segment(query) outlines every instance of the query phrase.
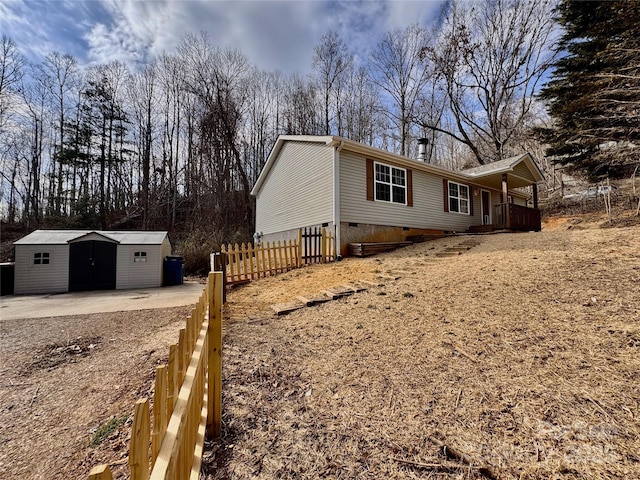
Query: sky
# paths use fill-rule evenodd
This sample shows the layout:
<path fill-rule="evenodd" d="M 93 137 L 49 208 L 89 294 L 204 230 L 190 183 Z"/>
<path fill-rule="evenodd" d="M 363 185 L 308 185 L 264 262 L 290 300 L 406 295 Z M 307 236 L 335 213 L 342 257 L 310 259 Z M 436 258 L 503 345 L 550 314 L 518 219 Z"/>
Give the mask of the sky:
<path fill-rule="evenodd" d="M 233 1 L 197 0 L 0 0 L 0 33 L 14 39 L 21 53 L 36 64 L 53 51 L 71 54 L 82 64 L 89 65 L 121 60 L 133 69 L 163 52 L 172 53 L 184 34 L 206 32 L 214 45 L 236 48 L 246 55 L 251 63 L 261 69 L 304 74 L 310 72 L 313 50 L 325 33 L 333 29 L 343 38 L 357 59 L 364 60 L 385 32 L 414 23 L 428 25 L 439 13 L 443 2 L 439 0 L 300 0 L 239 0 Z"/>

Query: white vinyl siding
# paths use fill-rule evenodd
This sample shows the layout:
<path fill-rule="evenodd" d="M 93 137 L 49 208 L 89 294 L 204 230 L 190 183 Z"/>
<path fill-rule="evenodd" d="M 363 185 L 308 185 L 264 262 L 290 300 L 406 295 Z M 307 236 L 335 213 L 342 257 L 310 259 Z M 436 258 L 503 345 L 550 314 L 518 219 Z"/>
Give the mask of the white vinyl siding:
<path fill-rule="evenodd" d="M 15 294 L 58 293 L 68 291 L 69 265 L 69 245 L 15 245 L 15 285 L 14 290 Z M 34 264 L 37 254 L 45 253 L 49 253 L 49 264 Z"/>
<path fill-rule="evenodd" d="M 521 162 L 516 165 L 513 169 L 513 174 L 519 177 L 527 180 L 533 183 L 536 181 L 533 175 L 525 163 Z"/>
<path fill-rule="evenodd" d="M 481 224 L 480 196 L 475 196 L 470 192 L 470 201 L 474 202 L 473 209 L 474 215 L 460 215 L 444 211 L 443 188 L 443 177 L 413 169 L 412 173 L 413 207 L 385 202 L 366 200 L 366 161 L 364 157 L 343 150 L 340 155 L 341 195 L 340 201 L 341 209 L 341 222 L 346 222 L 416 228 L 435 229 L 454 231 L 465 231 L 469 226 Z"/>
<path fill-rule="evenodd" d="M 256 198 L 256 231 L 268 234 L 333 221 L 333 148 L 320 143 L 297 142 L 289 141 L 284 144 L 276 160 Z"/>

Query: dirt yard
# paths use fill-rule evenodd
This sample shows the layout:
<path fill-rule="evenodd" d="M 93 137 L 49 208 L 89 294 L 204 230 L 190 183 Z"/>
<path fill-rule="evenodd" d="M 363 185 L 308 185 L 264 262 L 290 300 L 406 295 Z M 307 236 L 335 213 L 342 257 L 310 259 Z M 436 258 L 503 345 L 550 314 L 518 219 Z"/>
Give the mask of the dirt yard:
<path fill-rule="evenodd" d="M 640 229 L 636 227 L 603 229 L 567 218 L 550 221 L 540 233 L 477 236 L 480 244 L 458 256 L 437 258 L 435 254 L 464 240 L 460 237 L 416 245 L 385 255 L 302 269 L 237 288 L 229 292 L 224 325 L 223 439 L 208 445 L 202 478 L 433 478 L 572 479 L 640 478 L 640 301 Z M 119 479 L 126 476 L 127 421 L 136 399 L 149 394 L 154 367 L 166 359 L 169 343 L 174 341 L 188 309 L 174 309 L 0 322 L 0 478 L 85 478 L 91 466 L 109 461 Z M 358 280 L 377 281 L 385 285 L 278 317 L 269 306 Z M 108 423 L 102 442 L 94 432 Z"/>

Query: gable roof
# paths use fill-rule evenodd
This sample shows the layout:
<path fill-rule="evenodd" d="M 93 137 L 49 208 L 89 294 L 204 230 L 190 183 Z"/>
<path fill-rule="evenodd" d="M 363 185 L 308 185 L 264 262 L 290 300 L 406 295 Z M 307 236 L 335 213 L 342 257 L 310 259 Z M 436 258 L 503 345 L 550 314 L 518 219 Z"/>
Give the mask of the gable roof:
<path fill-rule="evenodd" d="M 342 137 L 332 136 L 280 135 L 277 140 L 251 192 L 254 196 L 258 194 L 277 158 L 284 144 L 289 141 L 312 143 L 318 143 L 382 160 L 386 160 L 398 165 L 444 177 L 448 179 L 464 182 L 468 182 L 495 187 L 496 178 L 501 178 L 502 173 L 507 173 L 513 177 L 513 172 L 516 166 L 522 163 L 529 169 L 536 183 L 543 180 L 544 176 L 531 155 L 527 153 L 514 157 L 458 172 L 453 171 L 414 159 L 362 144 Z M 510 180 L 510 189 L 524 186 L 520 184 L 511 184 Z"/>
<path fill-rule="evenodd" d="M 476 178 L 501 173 L 513 172 L 515 167 L 520 163 L 524 163 L 536 180 L 538 182 L 543 180 L 544 176 L 537 164 L 529 153 L 524 153 L 524 154 L 516 156 L 471 168 L 464 169 L 463 174 Z"/>
<path fill-rule="evenodd" d="M 169 234 L 165 231 L 111 231 L 89 230 L 37 230 L 14 242 L 14 245 L 63 245 L 91 234 L 97 234 L 107 239 L 123 245 L 129 244 L 140 245 L 161 245 Z"/>

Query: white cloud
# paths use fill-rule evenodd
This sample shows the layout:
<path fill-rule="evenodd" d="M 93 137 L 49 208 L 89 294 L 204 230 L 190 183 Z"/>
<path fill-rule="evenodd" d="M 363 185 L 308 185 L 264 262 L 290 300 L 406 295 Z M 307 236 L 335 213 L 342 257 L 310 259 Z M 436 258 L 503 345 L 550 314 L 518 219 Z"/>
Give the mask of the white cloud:
<path fill-rule="evenodd" d="M 336 30 L 359 59 L 366 60 L 370 51 L 386 31 L 416 22 L 425 23 L 439 11 L 441 1 L 339 0 L 330 2 L 315 0 L 297 1 L 287 0 L 141 0 L 59 1 L 3 0 L 0 4 L 1 26 L 7 25 L 11 35 L 23 49 L 29 49 L 33 55 L 42 57 L 53 50 L 74 55 L 82 62 L 97 63 L 119 60 L 133 67 L 163 52 L 173 52 L 183 36 L 189 33 L 207 32 L 212 43 L 224 47 L 236 48 L 246 55 L 253 64 L 262 69 L 306 73 L 310 70 L 313 48 L 327 31 Z"/>

